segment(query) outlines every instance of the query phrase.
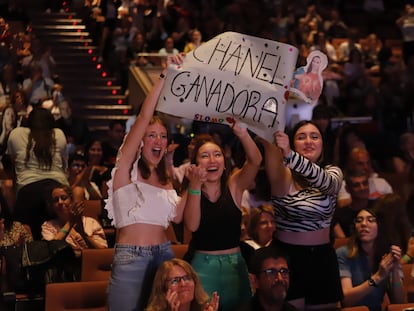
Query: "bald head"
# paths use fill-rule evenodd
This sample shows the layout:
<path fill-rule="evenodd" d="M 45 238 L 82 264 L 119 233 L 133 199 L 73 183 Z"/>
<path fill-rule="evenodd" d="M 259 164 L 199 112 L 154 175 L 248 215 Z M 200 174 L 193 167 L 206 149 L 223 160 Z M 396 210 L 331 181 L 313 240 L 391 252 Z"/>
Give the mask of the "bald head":
<path fill-rule="evenodd" d="M 372 173 L 372 169 L 370 157 L 369 153 L 366 149 L 358 147 L 354 147 L 350 152 L 348 160 L 348 169 L 356 171 L 362 171 L 368 176 Z"/>

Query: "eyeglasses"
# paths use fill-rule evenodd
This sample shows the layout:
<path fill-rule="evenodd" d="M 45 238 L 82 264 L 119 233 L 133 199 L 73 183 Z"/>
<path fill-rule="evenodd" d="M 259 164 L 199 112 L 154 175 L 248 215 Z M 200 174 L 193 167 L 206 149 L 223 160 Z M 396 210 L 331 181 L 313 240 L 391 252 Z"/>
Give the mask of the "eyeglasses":
<path fill-rule="evenodd" d="M 359 224 L 365 221 L 365 219 L 368 223 L 373 224 L 371 223 L 376 223 L 377 221 L 376 217 L 374 216 L 369 216 L 365 217 L 359 216 L 360 217 L 356 217 L 354 221 L 357 224 Z"/>
<path fill-rule="evenodd" d="M 159 134 L 153 133 L 149 133 L 145 135 L 145 138 L 150 140 L 154 140 L 158 138 L 158 139 L 163 140 L 167 140 L 168 138 L 167 134 Z"/>
<path fill-rule="evenodd" d="M 65 200 L 69 199 L 69 196 L 67 195 L 59 195 L 61 196 L 57 196 L 52 198 L 52 202 L 55 203 L 59 202 L 59 200 L 65 201 Z"/>
<path fill-rule="evenodd" d="M 179 276 L 172 278 L 166 281 L 172 286 L 178 286 L 181 282 L 182 281 L 187 284 L 188 283 L 191 281 L 192 281 L 192 277 L 188 275 L 183 275 L 185 276 Z"/>
<path fill-rule="evenodd" d="M 85 164 L 81 164 L 76 163 L 72 164 L 72 168 L 75 169 L 84 168 L 85 166 Z"/>
<path fill-rule="evenodd" d="M 279 273 L 281 274 L 282 278 L 288 278 L 290 273 L 289 269 L 285 268 L 275 269 L 276 268 L 272 268 L 270 269 L 266 269 L 259 272 L 265 274 L 266 277 L 273 279 L 277 277 Z"/>

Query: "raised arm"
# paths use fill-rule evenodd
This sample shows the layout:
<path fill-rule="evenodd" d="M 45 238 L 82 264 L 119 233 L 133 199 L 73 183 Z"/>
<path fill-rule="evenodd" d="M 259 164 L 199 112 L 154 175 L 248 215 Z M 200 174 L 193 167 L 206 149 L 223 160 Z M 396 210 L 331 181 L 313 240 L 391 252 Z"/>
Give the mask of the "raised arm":
<path fill-rule="evenodd" d="M 161 74 L 159 79 L 155 83 L 143 103 L 140 111 L 136 119 L 129 132 L 126 136 L 123 143 L 120 148 L 118 153 L 117 166 L 113 180 L 113 188 L 115 190 L 130 183 L 130 173 L 132 165 L 136 159 L 138 148 L 139 148 L 147 127 L 154 113 L 158 100 L 160 94 L 164 84 L 167 73 L 167 69 L 164 69 Z M 173 63 L 177 64 L 182 62 L 182 54 L 171 56 L 169 56 L 167 62 L 168 65 Z"/>
<path fill-rule="evenodd" d="M 270 183 L 271 195 L 277 196 L 281 196 L 287 194 L 292 181 L 291 174 L 289 169 L 285 167 L 283 160 L 283 155 L 281 147 L 262 139 L 262 144 L 264 148 L 265 169 Z M 289 145 L 289 141 L 287 136 L 283 132 L 277 131 L 274 135 L 275 139 L 277 136 L 286 139 L 285 144 Z M 280 141 L 281 146 L 283 141 Z"/>
<path fill-rule="evenodd" d="M 262 156 L 260 151 L 258 147 L 253 139 L 247 130 L 247 127 L 242 126 L 237 120 L 233 127 L 233 132 L 237 137 L 241 143 L 243 147 L 245 154 L 245 160 L 244 164 L 241 169 L 235 171 L 231 176 L 229 180 L 229 187 L 234 197 L 236 204 L 241 208 L 241 200 L 243 191 L 249 187 L 254 181 L 261 164 L 262 160 Z"/>

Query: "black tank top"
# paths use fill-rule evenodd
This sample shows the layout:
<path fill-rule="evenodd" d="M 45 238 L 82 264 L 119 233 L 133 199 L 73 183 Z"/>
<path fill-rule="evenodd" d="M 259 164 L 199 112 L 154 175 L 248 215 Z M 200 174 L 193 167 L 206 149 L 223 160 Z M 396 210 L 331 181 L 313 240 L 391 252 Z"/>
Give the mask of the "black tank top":
<path fill-rule="evenodd" d="M 202 193 L 201 200 L 201 218 L 199 227 L 197 231 L 193 232 L 192 237 L 192 247 L 196 250 L 203 250 L 207 251 L 222 250 L 233 248 L 239 246 L 241 231 L 241 221 L 242 215 L 241 211 L 235 204 L 227 186 L 225 191 L 215 203 L 210 202 Z"/>

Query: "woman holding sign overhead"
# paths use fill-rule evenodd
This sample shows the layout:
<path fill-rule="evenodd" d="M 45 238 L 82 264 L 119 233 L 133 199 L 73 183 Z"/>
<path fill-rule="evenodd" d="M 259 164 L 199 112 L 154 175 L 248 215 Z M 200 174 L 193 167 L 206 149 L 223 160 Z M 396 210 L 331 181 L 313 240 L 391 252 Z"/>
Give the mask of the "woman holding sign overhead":
<path fill-rule="evenodd" d="M 244 165 L 231 171 L 225 163 L 224 149 L 211 139 L 199 140 L 195 146 L 191 161 L 192 165 L 186 170 L 186 176 L 189 182 L 187 190 L 183 193 L 183 201 L 186 201 L 184 216 L 185 225 L 192 233 L 190 248 L 195 252 L 190 262 L 198 274 L 202 284 L 209 295 L 216 291 L 220 296 L 220 307 L 222 311 L 228 311 L 233 310 L 244 302 L 249 300 L 252 294 L 250 286 L 246 264 L 239 249 L 242 216 L 241 205 L 242 194 L 253 182 L 262 161 L 261 153 L 246 128 L 235 122 L 233 126 L 233 131 L 241 143 L 245 152 L 245 160 Z"/>
<path fill-rule="evenodd" d="M 108 302 L 109 310 L 144 310 L 151 290 L 153 278 L 158 267 L 162 262 L 174 257 L 170 243 L 166 235 L 166 229 L 172 221 L 178 223 L 182 220 L 183 207 L 178 204 L 179 199 L 171 181 L 166 172 L 165 163 L 165 156 L 167 149 L 167 131 L 166 127 L 159 118 L 153 115 L 158 99 L 166 78 L 167 70 L 164 70 L 146 98 L 136 119 L 119 150 L 115 166 L 112 172 L 112 178 L 108 183 L 108 199 L 106 203 L 109 218 L 112 219 L 117 230 L 117 235 L 109 288 Z M 180 54 L 173 56 L 168 56 L 167 64 L 179 64 L 183 61 Z"/>
<path fill-rule="evenodd" d="M 290 258 L 290 287 L 288 293 L 287 300 L 301 310 L 331 310 L 337 307 L 342 297 L 342 292 L 338 264 L 335 251 L 330 241 L 330 228 L 333 215 L 336 207 L 337 195 L 342 183 L 343 175 L 339 167 L 331 165 L 324 166 L 320 165 L 323 153 L 323 143 L 321 131 L 312 121 L 305 120 L 296 124 L 292 131 L 291 140 L 285 132 L 277 131 L 274 135 L 274 144 L 263 140 L 265 152 L 265 167 L 270 182 L 273 207 L 275 211 L 276 231 L 272 244 L 286 251 Z M 315 287 L 315 280 L 319 280 L 319 285 Z"/>

